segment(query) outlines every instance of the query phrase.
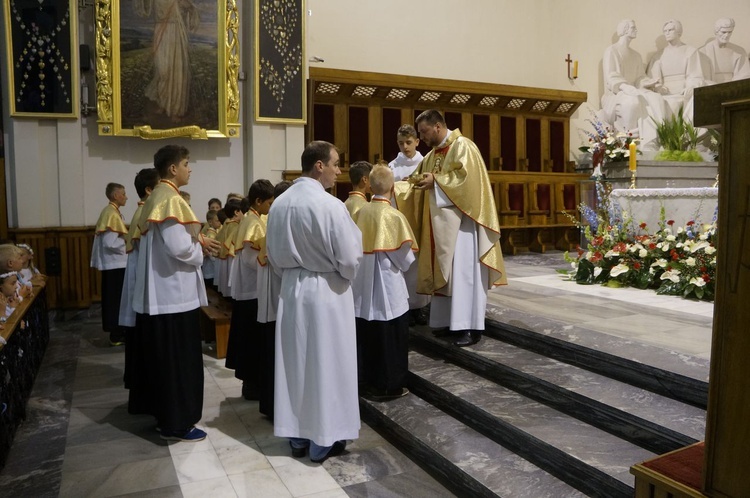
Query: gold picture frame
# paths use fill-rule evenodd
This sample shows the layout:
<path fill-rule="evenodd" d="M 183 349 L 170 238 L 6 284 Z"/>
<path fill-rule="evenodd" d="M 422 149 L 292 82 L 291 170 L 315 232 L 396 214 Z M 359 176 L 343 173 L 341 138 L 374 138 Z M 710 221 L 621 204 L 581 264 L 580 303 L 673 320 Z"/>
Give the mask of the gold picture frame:
<path fill-rule="evenodd" d="M 239 51 L 239 16 L 235 0 L 95 0 L 96 46 L 96 93 L 99 135 L 139 137 L 145 139 L 158 139 L 179 137 L 202 138 L 236 138 L 240 136 Z"/>
<path fill-rule="evenodd" d="M 305 0 L 255 0 L 255 26 L 254 30 L 255 52 L 254 84 L 255 100 L 255 121 L 260 122 L 283 123 L 307 123 L 307 104 L 305 50 Z"/>
<path fill-rule="evenodd" d="M 6 32 L 6 51 L 8 64 L 9 114 L 14 117 L 55 118 L 77 118 L 79 114 L 79 68 L 77 38 L 77 3 L 72 0 L 62 2 L 58 0 L 4 0 L 4 9 Z"/>

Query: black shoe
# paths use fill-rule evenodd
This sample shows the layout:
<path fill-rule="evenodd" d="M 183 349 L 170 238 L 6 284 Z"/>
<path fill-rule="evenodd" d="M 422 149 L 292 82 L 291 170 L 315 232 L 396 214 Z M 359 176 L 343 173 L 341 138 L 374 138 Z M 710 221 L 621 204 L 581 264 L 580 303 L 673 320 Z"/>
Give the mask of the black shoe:
<path fill-rule="evenodd" d="M 292 452 L 292 456 L 295 458 L 302 458 L 306 456 L 308 447 L 298 448 L 296 448 L 292 445 L 290 440 L 290 445 Z"/>
<path fill-rule="evenodd" d="M 462 333 L 459 331 L 455 331 L 451 330 L 447 327 L 443 327 L 445 328 L 434 329 L 433 328 L 432 333 L 435 337 L 439 338 L 443 338 L 452 336 Z"/>
<path fill-rule="evenodd" d="M 428 325 L 429 321 L 430 311 L 430 303 L 422 308 L 418 309 L 416 316 L 416 321 L 418 325 Z"/>
<path fill-rule="evenodd" d="M 403 387 L 404 388 L 399 388 L 390 390 L 376 389 L 372 389 L 367 393 L 366 397 L 371 400 L 376 401 L 387 401 L 403 397 L 409 394 L 410 392 L 407 388 Z"/>
<path fill-rule="evenodd" d="M 459 347 L 464 347 L 473 345 L 479 342 L 481 338 L 481 331 L 476 331 L 473 330 L 469 331 L 465 331 L 461 337 L 453 343 L 455 345 Z"/>
<path fill-rule="evenodd" d="M 312 462 L 317 463 L 322 463 L 329 458 L 335 456 L 342 454 L 346 447 L 346 443 L 345 439 L 340 441 L 336 441 L 332 446 L 328 453 L 324 457 L 320 459 L 311 459 Z"/>

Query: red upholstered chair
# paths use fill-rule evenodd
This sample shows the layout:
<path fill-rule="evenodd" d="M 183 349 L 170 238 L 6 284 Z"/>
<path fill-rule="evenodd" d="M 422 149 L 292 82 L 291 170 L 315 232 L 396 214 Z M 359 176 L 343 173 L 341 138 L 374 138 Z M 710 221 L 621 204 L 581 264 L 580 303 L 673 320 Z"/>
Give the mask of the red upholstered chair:
<path fill-rule="evenodd" d="M 530 182 L 528 185 L 529 189 L 530 206 L 529 207 L 529 225 L 544 225 L 552 223 L 552 217 L 553 195 L 551 184 L 547 183 Z"/>
<path fill-rule="evenodd" d="M 498 184 L 499 192 L 499 216 L 501 226 L 518 226 L 520 219 L 524 217 L 526 203 L 525 190 L 525 185 L 522 183 L 507 183 L 503 182 Z"/>

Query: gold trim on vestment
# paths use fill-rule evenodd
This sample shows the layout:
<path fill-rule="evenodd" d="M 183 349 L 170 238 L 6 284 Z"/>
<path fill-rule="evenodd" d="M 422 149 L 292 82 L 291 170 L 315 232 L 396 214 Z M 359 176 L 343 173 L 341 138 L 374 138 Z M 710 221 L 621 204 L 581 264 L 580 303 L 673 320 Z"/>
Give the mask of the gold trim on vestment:
<path fill-rule="evenodd" d="M 374 198 L 357 212 L 353 219 L 362 232 L 363 253 L 370 254 L 377 252 L 386 252 L 399 250 L 404 244 L 409 244 L 415 253 L 419 250 L 416 238 L 405 216 L 393 207 L 387 199 Z"/>
<path fill-rule="evenodd" d="M 125 224 L 119 209 L 116 204 L 109 202 L 107 206 L 102 211 L 96 225 L 95 232 L 97 235 L 107 231 L 111 231 L 123 235 L 127 234 L 128 230 Z"/>

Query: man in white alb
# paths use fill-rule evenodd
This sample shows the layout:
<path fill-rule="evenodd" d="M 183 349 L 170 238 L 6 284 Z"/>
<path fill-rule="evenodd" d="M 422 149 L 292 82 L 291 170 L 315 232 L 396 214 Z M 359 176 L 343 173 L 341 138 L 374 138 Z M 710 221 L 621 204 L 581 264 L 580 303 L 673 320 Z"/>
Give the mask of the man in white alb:
<path fill-rule="evenodd" d="M 305 149 L 301 157 L 302 174 L 281 198 L 272 204 L 268 217 L 266 241 L 268 258 L 274 270 L 281 273 L 282 277 L 276 324 L 276 350 L 274 432 L 276 436 L 289 438 L 293 456 L 302 458 L 308 450 L 312 462 L 321 462 L 344 451 L 347 440 L 358 438 L 360 426 L 358 402 L 357 363 L 354 305 L 351 285 L 362 257 L 362 236 L 343 203 L 324 190 L 334 185 L 339 171 L 339 153 L 329 142 L 313 141 Z"/>

